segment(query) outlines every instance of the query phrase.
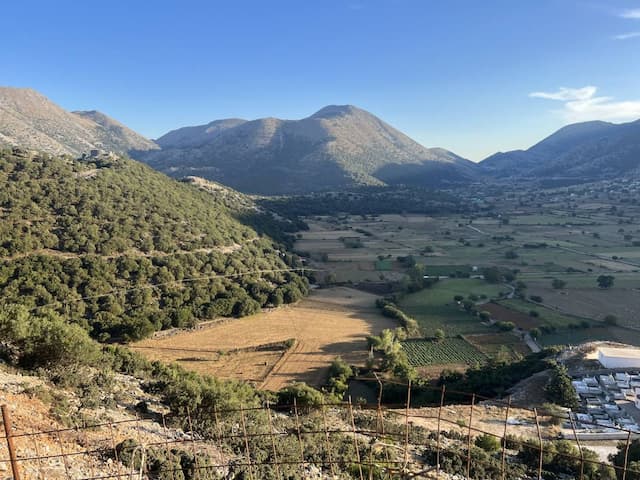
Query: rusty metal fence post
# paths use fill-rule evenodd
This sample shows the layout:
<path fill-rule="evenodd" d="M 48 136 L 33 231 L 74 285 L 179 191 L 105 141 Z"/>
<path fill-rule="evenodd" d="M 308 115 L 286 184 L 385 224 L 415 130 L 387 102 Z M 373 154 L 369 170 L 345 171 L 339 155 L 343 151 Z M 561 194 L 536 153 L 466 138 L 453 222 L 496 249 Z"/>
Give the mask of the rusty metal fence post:
<path fill-rule="evenodd" d="M 353 410 L 353 406 L 351 396 L 348 396 L 348 406 L 349 410 L 350 422 L 353 434 L 353 443 L 355 451 L 358 469 L 359 475 L 359 480 L 364 480 L 364 476 L 362 467 L 362 463 L 360 454 L 359 447 L 357 432 Z"/>
<path fill-rule="evenodd" d="M 6 439 L 9 455 L 13 478 L 15 480 L 20 480 L 20 476 L 15 448 L 13 441 L 11 418 L 9 410 L 7 405 L 2 405 L 1 408 L 3 422 Z"/>
<path fill-rule="evenodd" d="M 572 415 L 570 411 L 569 417 L 574 438 L 576 442 L 579 451 L 580 457 L 580 480 L 584 480 L 584 453 L 576 429 L 575 423 Z"/>
<path fill-rule="evenodd" d="M 467 458 L 466 476 L 467 480 L 471 479 L 470 478 L 471 464 L 472 433 L 472 425 L 474 409 L 476 399 L 475 392 L 472 396 L 469 419 L 468 432 Z"/>
<path fill-rule="evenodd" d="M 438 410 L 437 422 L 436 445 L 436 478 L 440 478 L 441 449 L 441 424 L 442 412 L 444 404 L 446 390 L 446 386 L 443 384 L 441 388 L 441 393 L 440 402 Z"/>
<path fill-rule="evenodd" d="M 539 419 L 536 407 L 533 410 L 534 415 L 539 445 L 539 460 L 537 476 L 538 474 L 538 480 L 542 480 L 542 473 L 544 457 L 543 446 L 543 442 L 541 433 Z"/>
<path fill-rule="evenodd" d="M 508 401 L 506 408 L 504 428 L 503 433 L 502 445 L 501 466 L 501 476 L 502 480 L 505 480 L 506 476 L 506 461 L 507 439 L 507 429 L 509 421 L 509 417 L 511 405 L 512 400 L 510 395 Z"/>
<path fill-rule="evenodd" d="M 622 480 L 626 480 L 627 475 L 628 463 L 628 457 L 631 440 L 631 431 L 629 431 L 628 434 L 626 443 L 625 447 L 624 464 L 623 475 Z"/>

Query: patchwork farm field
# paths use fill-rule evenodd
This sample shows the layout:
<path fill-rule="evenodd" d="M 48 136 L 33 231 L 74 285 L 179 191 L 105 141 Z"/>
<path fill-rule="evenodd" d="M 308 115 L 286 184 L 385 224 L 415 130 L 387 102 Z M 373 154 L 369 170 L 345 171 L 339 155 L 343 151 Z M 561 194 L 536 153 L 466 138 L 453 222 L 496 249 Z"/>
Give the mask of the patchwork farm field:
<path fill-rule="evenodd" d="M 482 310 L 489 312 L 492 318 L 497 321 L 512 322 L 519 328 L 525 330 L 530 330 L 539 327 L 541 323 L 540 318 L 535 318 L 526 313 L 509 308 L 498 303 L 491 302 L 481 306 Z"/>
<path fill-rule="evenodd" d="M 593 340 L 614 340 L 640 345 L 640 252 L 628 242 L 634 225 L 619 225 L 634 218 L 609 215 L 607 204 L 592 201 L 568 211 L 565 196 L 549 197 L 541 203 L 505 201 L 495 205 L 496 214 L 434 216 L 413 214 L 357 215 L 341 214 L 306 217 L 310 230 L 298 232 L 294 250 L 305 253 L 310 267 L 317 269 L 318 282 L 334 287 L 316 291 L 298 304 L 164 338 L 158 338 L 133 345 L 150 357 L 179 362 L 187 368 L 225 378 L 240 378 L 274 391 L 292 381 L 304 381 L 317 386 L 324 384 L 330 362 L 338 355 L 353 365 L 363 365 L 367 359 L 366 336 L 398 325 L 374 308 L 375 299 L 405 285 L 411 264 L 422 266 L 425 276 L 445 276 L 430 288 L 401 296 L 397 304 L 406 314 L 416 319 L 425 338 L 432 337 L 437 329 L 443 329 L 447 338 L 439 344 L 428 339 L 405 341 L 403 348 L 422 374 L 437 376 L 443 368 L 461 369 L 492 357 L 508 355 L 514 358 L 530 351 L 522 339 L 522 333 L 548 324 L 556 330 L 543 332 L 538 341 L 539 345 L 572 344 Z M 482 273 L 487 266 L 518 273 L 516 279 L 524 284 L 523 298 L 542 297 L 539 303 L 512 297 L 514 284 L 492 284 L 478 278 L 464 278 Z M 478 311 L 488 310 L 494 319 L 513 322 L 522 332 L 503 332 L 467 312 L 454 298 L 457 294 L 473 301 Z M 615 287 L 603 291 L 597 287 L 596 278 L 603 274 L 616 276 Z M 292 349 L 265 349 L 264 344 L 297 339 Z M 619 326 L 603 326 L 602 319 L 610 313 L 618 317 Z M 566 282 L 566 288 L 553 290 L 551 283 L 555 277 Z M 412 264 L 403 261 L 410 256 Z"/>
<path fill-rule="evenodd" d="M 593 287 L 596 279 L 592 278 L 590 288 L 581 288 L 579 283 L 570 278 L 567 281 L 569 288 L 562 290 L 557 290 L 544 286 L 539 287 L 533 284 L 529 293 L 542 297 L 544 303 L 570 315 L 590 318 L 596 320 L 601 320 L 608 315 L 615 315 L 620 325 L 636 328 L 640 328 L 640 290 L 636 288 L 623 287 L 623 280 L 616 277 L 616 285 L 613 289 L 604 290 Z M 637 282 L 632 282 L 637 286 Z"/>
<path fill-rule="evenodd" d="M 535 303 L 529 302 L 519 299 L 505 299 L 499 301 L 499 305 L 523 314 L 531 316 L 530 312 L 537 312 L 538 317 L 531 317 L 533 320 L 532 324 L 537 321 L 536 327 L 544 324 L 552 326 L 557 329 L 572 328 L 578 327 L 583 321 L 590 325 L 592 322 L 588 321 L 587 319 L 562 313 Z"/>
<path fill-rule="evenodd" d="M 191 370 L 213 374 L 221 378 L 235 378 L 249 381 L 267 390 L 277 390 L 293 381 L 304 381 L 313 386 L 320 386 L 325 383 L 329 366 L 334 359 L 339 356 L 352 365 L 363 365 L 368 356 L 366 337 L 387 328 L 397 328 L 396 322 L 381 315 L 374 305 L 376 296 L 344 287 L 335 287 L 315 291 L 307 298 L 295 305 L 282 307 L 244 318 L 215 323 L 193 331 L 179 331 L 172 335 L 143 340 L 129 346 L 151 359 L 178 363 Z M 258 351 L 260 346 L 266 343 L 284 342 L 289 339 L 295 339 L 295 345 L 289 351 Z"/>

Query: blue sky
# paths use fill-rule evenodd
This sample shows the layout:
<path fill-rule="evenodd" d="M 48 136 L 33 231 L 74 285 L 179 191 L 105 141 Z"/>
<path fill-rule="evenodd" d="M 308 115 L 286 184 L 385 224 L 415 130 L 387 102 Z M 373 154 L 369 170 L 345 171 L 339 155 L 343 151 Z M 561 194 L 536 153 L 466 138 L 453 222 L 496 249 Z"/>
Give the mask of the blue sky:
<path fill-rule="evenodd" d="M 496 151 L 527 147 L 566 123 L 597 118 L 620 122 L 640 118 L 640 0 L 599 1 L 555 0 L 359 0 L 161 1 L 20 1 L 3 3 L 0 36 L 0 85 L 32 87 L 67 109 L 98 109 L 153 139 L 173 128 L 229 117 L 254 118 L 269 116 L 294 119 L 304 117 L 328 104 L 354 104 L 372 112 L 426 146 L 440 146 L 477 161 Z"/>

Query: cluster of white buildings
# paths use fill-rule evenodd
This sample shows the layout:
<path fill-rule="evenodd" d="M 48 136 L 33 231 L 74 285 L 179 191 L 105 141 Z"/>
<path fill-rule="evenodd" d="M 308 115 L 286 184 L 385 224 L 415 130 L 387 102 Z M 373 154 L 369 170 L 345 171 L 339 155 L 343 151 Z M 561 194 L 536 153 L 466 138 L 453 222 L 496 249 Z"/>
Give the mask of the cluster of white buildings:
<path fill-rule="evenodd" d="M 585 437 L 597 435 L 619 435 L 624 434 L 620 429 L 640 434 L 640 426 L 628 411 L 620 406 L 625 404 L 634 405 L 638 410 L 638 418 L 640 414 L 640 350 L 631 348 L 602 348 L 598 349 L 597 358 L 604 368 L 618 371 L 574 379 L 572 383 L 580 399 L 582 413 L 572 413 L 576 426 Z M 619 371 L 622 369 L 630 369 L 627 371 Z"/>
<path fill-rule="evenodd" d="M 576 428 L 584 431 L 605 433 L 610 432 L 612 433 L 622 429 L 640 434 L 640 425 L 616 402 L 621 401 L 631 402 L 640 410 L 640 374 L 623 372 L 604 374 L 572 380 L 572 383 L 581 401 L 583 413 L 575 413 Z"/>

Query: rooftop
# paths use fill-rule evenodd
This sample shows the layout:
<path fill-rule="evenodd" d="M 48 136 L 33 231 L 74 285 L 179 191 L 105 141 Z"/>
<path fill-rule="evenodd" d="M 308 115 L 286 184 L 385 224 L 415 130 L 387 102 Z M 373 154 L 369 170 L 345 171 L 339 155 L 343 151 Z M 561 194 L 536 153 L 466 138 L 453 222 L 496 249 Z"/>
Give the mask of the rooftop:
<path fill-rule="evenodd" d="M 609 357 L 640 357 L 640 349 L 632 348 L 625 348 L 603 347 L 598 348 L 598 352 Z"/>

